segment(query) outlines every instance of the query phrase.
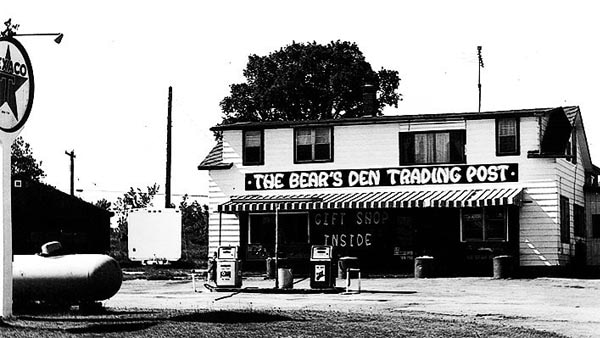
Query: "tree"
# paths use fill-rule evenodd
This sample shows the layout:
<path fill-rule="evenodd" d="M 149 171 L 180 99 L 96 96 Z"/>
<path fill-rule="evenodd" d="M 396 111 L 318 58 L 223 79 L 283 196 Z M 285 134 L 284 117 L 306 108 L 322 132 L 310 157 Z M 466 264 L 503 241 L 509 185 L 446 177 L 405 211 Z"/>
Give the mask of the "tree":
<path fill-rule="evenodd" d="M 41 168 L 42 162 L 38 162 L 33 156 L 33 152 L 29 144 L 20 136 L 15 139 L 15 140 L 11 146 L 12 153 L 11 158 L 11 174 L 13 177 L 18 176 L 21 178 L 29 179 L 33 181 L 39 182 L 46 176 L 44 170 Z"/>
<path fill-rule="evenodd" d="M 208 206 L 204 205 L 200 205 L 197 201 L 189 202 L 189 197 L 186 193 L 183 197 L 179 206 L 182 218 L 182 228 L 183 258 L 191 261 L 205 259 L 207 258 L 208 232 Z"/>
<path fill-rule="evenodd" d="M 401 95 L 396 92 L 400 81 L 397 71 L 382 69 L 377 72 L 373 70 L 355 43 L 337 41 L 324 45 L 313 43 L 293 43 L 266 56 L 250 55 L 244 74 L 247 82 L 230 85 L 230 95 L 224 98 L 220 104 L 224 114 L 223 124 L 245 121 L 311 120 L 361 116 L 363 109 L 363 85 L 368 84 L 373 85 L 377 92 L 376 107 L 378 116 L 385 105 L 397 107 Z"/>
<path fill-rule="evenodd" d="M 144 192 L 141 188 L 134 189 L 133 187 L 121 197 L 117 198 L 113 209 L 117 218 L 117 223 L 118 227 L 111 232 L 111 242 L 115 242 L 119 244 L 119 248 L 114 248 L 118 253 L 116 254 L 126 256 L 127 246 L 127 242 L 128 224 L 127 220 L 130 210 L 136 208 L 144 208 L 152 205 L 152 201 L 159 190 L 159 185 L 155 184 L 148 186 Z"/>
<path fill-rule="evenodd" d="M 94 203 L 95 206 L 105 210 L 110 211 L 112 206 L 112 203 L 107 200 L 108 199 L 102 198 Z"/>

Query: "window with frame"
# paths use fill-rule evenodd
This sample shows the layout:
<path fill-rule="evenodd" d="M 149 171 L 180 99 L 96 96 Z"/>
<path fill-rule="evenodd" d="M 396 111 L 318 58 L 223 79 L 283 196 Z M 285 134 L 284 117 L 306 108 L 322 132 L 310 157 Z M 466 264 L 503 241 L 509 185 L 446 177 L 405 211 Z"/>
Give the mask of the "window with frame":
<path fill-rule="evenodd" d="M 592 217 L 592 234 L 591 234 L 593 238 L 600 238 L 600 214 L 593 214 Z"/>
<path fill-rule="evenodd" d="M 295 163 L 314 162 L 324 162 L 333 161 L 333 143 L 332 139 L 333 129 L 330 127 L 320 127 L 316 128 L 301 128 L 295 129 Z"/>
<path fill-rule="evenodd" d="M 262 130 L 249 130 L 243 132 L 243 165 L 260 165 L 264 164 L 263 156 L 264 152 L 263 141 L 264 139 Z"/>
<path fill-rule="evenodd" d="M 520 151 L 519 140 L 519 119 L 515 117 L 516 118 L 504 118 L 496 119 L 496 153 L 498 156 L 511 155 L 519 155 Z"/>
<path fill-rule="evenodd" d="M 508 222 L 506 208 L 504 207 L 486 207 L 484 208 L 465 208 L 461 210 L 461 241 L 465 242 L 470 241 L 507 241 L 507 234 Z"/>
<path fill-rule="evenodd" d="M 585 211 L 584 207 L 576 204 L 573 205 L 574 211 L 574 228 L 575 236 L 581 237 L 585 237 L 586 235 L 585 213 Z"/>
<path fill-rule="evenodd" d="M 561 243 L 570 243 L 570 211 L 569 198 L 562 196 L 560 196 L 560 235 Z"/>
<path fill-rule="evenodd" d="M 466 135 L 464 130 L 456 130 L 454 131 L 426 132 L 403 132 L 399 134 L 400 150 L 400 165 L 426 164 L 441 164 L 466 163 L 465 146 Z"/>

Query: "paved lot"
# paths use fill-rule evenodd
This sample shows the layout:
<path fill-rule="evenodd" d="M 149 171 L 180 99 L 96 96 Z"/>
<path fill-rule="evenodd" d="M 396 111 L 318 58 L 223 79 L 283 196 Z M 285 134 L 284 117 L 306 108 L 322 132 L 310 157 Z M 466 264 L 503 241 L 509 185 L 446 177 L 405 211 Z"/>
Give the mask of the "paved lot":
<path fill-rule="evenodd" d="M 209 309 L 213 310 L 232 309 L 244 310 L 259 309 L 329 310 L 372 313 L 398 313 L 410 311 L 438 314 L 463 320 L 478 320 L 501 321 L 505 324 L 521 326 L 560 333 L 573 337 L 600 337 L 600 280 L 565 279 L 549 278 L 511 280 L 496 280 L 489 278 L 445 278 L 423 279 L 400 278 L 396 279 L 363 279 L 361 294 L 327 294 L 300 292 L 310 289 L 309 280 L 295 280 L 294 288 L 297 292 L 278 293 L 236 292 L 210 292 L 199 284 L 197 292 L 193 292 L 192 282 L 188 280 L 154 281 L 140 280 L 125 281 L 119 293 L 105 303 L 105 307 L 114 308 L 197 309 Z M 243 288 L 273 289 L 275 281 L 255 277 L 244 279 Z M 337 286 L 344 286 L 344 282 L 339 280 Z"/>

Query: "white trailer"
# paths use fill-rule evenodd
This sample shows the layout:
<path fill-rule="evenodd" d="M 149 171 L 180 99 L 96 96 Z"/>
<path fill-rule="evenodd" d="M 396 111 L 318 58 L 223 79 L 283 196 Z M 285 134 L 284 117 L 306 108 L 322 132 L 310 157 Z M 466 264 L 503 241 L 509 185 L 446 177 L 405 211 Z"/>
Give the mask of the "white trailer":
<path fill-rule="evenodd" d="M 139 261 L 143 264 L 167 264 L 181 258 L 182 244 L 182 220 L 180 211 L 177 209 L 156 209 L 142 208 L 140 209 L 133 209 L 128 216 L 128 252 L 129 258 L 133 261 Z"/>

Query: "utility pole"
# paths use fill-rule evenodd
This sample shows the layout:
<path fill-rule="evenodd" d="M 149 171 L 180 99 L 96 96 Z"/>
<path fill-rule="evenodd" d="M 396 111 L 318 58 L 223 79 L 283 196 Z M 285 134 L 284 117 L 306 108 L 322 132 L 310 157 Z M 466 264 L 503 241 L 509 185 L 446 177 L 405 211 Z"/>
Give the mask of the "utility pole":
<path fill-rule="evenodd" d="M 73 195 L 74 195 L 74 160 L 76 156 L 75 155 L 74 150 L 73 150 L 70 152 L 65 151 L 65 154 L 69 156 L 70 158 L 70 194 Z"/>
<path fill-rule="evenodd" d="M 479 94 L 478 107 L 478 112 L 481 112 L 481 93 L 482 89 L 481 80 L 481 69 L 484 68 L 484 65 L 481 52 L 482 48 L 482 46 L 477 46 L 478 60 L 479 60 L 478 65 L 478 90 Z"/>
<path fill-rule="evenodd" d="M 170 85 L 168 93 L 168 104 L 167 127 L 167 138 L 166 161 L 166 171 L 165 194 L 165 208 L 171 208 L 171 146 L 171 139 L 172 117 L 171 115 L 172 111 L 172 88 Z"/>

